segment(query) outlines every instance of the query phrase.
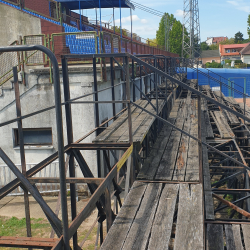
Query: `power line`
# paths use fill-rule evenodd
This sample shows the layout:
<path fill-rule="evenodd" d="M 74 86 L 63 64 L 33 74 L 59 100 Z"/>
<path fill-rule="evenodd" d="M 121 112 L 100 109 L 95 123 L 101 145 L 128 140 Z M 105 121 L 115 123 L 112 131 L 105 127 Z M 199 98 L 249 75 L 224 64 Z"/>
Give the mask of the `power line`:
<path fill-rule="evenodd" d="M 142 10 L 151 14 L 154 15 L 161 17 L 165 14 L 164 13 L 160 11 L 150 8 L 146 6 L 133 1 L 131 1 L 136 8 Z"/>

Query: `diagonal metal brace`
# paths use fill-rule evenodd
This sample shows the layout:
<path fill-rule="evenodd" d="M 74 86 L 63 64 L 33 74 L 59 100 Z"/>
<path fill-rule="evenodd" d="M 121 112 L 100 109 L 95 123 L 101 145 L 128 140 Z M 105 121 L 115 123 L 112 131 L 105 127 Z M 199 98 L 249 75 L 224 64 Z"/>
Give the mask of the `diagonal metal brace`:
<path fill-rule="evenodd" d="M 41 207 L 45 213 L 56 226 L 61 233 L 62 231 L 62 225 L 60 220 L 46 203 L 43 199 L 38 191 L 32 185 L 28 180 L 28 179 L 24 177 L 24 176 L 18 169 L 15 165 L 9 158 L 1 148 L 0 149 L 0 156 L 3 160 L 17 177 L 21 182 L 25 188 L 29 191 Z"/>

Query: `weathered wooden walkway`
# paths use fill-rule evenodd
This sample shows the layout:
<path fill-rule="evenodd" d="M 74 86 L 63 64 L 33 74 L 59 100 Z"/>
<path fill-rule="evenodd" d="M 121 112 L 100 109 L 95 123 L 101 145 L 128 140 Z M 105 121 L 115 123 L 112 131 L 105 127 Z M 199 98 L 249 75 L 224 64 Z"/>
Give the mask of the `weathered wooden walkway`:
<path fill-rule="evenodd" d="M 93 143 L 107 142 L 105 143 L 112 142 L 129 142 L 128 118 L 128 113 L 126 110 L 121 116 L 98 136 L 94 139 Z M 132 106 L 131 111 L 132 128 L 133 142 L 142 142 L 152 125 L 155 120 L 151 115 L 139 108 Z M 151 113 L 156 114 L 156 112 L 153 106 L 157 106 L 156 105 L 156 99 L 151 100 L 153 107 L 147 100 L 140 100 L 142 99 L 136 101 L 136 104 L 144 108 Z M 162 109 L 164 104 L 165 99 L 158 99 L 159 113 Z"/>
<path fill-rule="evenodd" d="M 212 153 L 206 146 L 202 145 L 202 168 L 199 168 L 199 151 L 198 142 L 169 126 L 165 124 L 159 134 L 134 183 L 101 248 L 102 249 L 152 249 L 191 250 L 195 249 L 220 250 L 245 250 L 250 249 L 250 223 L 230 220 L 220 221 L 215 209 L 222 205 L 215 203 L 215 194 L 212 187 L 211 179 L 214 174 L 224 176 L 222 172 L 213 173 L 213 167 L 224 162 L 230 165 L 220 154 Z M 201 136 L 203 141 L 219 147 L 231 141 L 229 152 L 237 157 L 243 157 L 243 152 L 249 152 L 240 148 L 245 146 L 237 145 L 237 136 L 245 133 L 242 119 L 201 98 Z M 182 91 L 181 95 L 175 101 L 168 119 L 173 124 L 198 139 L 198 101 L 196 96 L 187 91 Z M 235 110 L 242 110 L 240 105 L 232 97 L 226 97 L 219 91 L 212 92 L 208 86 L 202 86 L 201 90 L 207 95 Z M 194 86 L 195 80 L 189 83 Z"/>
<path fill-rule="evenodd" d="M 198 147 L 198 143 L 194 140 L 169 126 L 165 124 L 148 158 L 145 162 L 137 178 L 141 180 L 184 181 L 190 181 L 199 182 L 199 170 Z M 176 100 L 168 120 L 170 122 L 179 128 L 196 137 L 198 137 L 198 127 L 197 104 L 197 99 L 191 97 L 191 93 L 189 91 L 186 98 L 181 97 Z"/>
<path fill-rule="evenodd" d="M 137 181 L 134 184 L 110 230 L 101 248 L 102 249 L 168 249 L 169 244 L 172 249 L 184 250 L 189 249 L 203 249 L 203 225 L 202 200 L 202 184 L 175 184 L 149 183 Z"/>
<path fill-rule="evenodd" d="M 150 153 L 137 177 L 137 179 L 134 183 L 101 248 L 102 249 L 170 249 L 203 249 L 204 245 L 204 231 L 203 227 L 204 223 L 203 215 L 202 190 L 202 186 L 199 182 L 199 168 L 198 145 L 196 141 L 167 125 L 164 125 Z M 180 97 L 176 100 L 169 116 L 168 121 L 174 124 L 179 128 L 184 130 L 198 138 L 198 125 L 197 98 L 189 92 L 183 91 Z M 193 80 L 192 85 L 197 84 Z"/>

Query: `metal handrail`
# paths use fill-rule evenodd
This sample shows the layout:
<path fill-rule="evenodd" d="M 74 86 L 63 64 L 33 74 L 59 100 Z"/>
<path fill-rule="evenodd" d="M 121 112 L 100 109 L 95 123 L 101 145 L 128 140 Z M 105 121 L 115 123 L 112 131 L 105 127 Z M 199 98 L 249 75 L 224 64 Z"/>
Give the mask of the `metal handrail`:
<path fill-rule="evenodd" d="M 216 75 L 225 80 L 231 83 L 232 84 L 233 82 L 233 84 L 238 86 L 243 89 L 244 92 L 244 88 L 241 86 L 235 83 L 220 75 L 206 68 L 203 68 L 209 72 L 211 72 L 211 73 Z"/>

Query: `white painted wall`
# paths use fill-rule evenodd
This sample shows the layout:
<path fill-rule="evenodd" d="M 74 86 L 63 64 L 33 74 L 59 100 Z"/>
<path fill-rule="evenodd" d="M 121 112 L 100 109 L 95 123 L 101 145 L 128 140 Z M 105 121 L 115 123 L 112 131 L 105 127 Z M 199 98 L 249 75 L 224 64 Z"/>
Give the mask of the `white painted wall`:
<path fill-rule="evenodd" d="M 243 63 L 250 64 L 250 55 L 241 55 L 241 59 Z"/>
<path fill-rule="evenodd" d="M 53 85 L 49 83 L 48 69 L 33 69 L 27 75 L 27 86 L 20 85 L 22 115 L 28 114 L 35 111 L 55 105 L 54 104 L 54 92 Z M 31 128 L 52 127 L 53 139 L 53 147 L 44 146 L 40 147 L 36 146 L 25 146 L 26 160 L 27 163 L 38 163 L 53 153 L 57 151 L 57 143 L 56 124 L 55 109 L 43 113 L 23 120 L 23 128 Z M 94 104 L 72 104 L 73 132 L 74 142 L 95 128 Z M 80 67 L 77 72 L 72 73 L 69 70 L 70 84 L 70 92 L 71 98 L 73 98 L 93 92 L 93 73 L 91 68 L 82 70 Z M 6 153 L 15 164 L 20 164 L 20 150 L 13 147 L 13 129 L 18 127 L 16 122 L 0 128 L 1 137 L 0 146 Z M 14 91 L 12 88 L 8 90 L 4 90 L 3 94 L 0 98 L 0 123 L 12 119 L 16 118 L 16 111 Z M 96 155 L 96 151 L 84 151 L 84 157 L 95 176 L 97 176 Z M 106 117 L 110 118 L 113 116 L 111 104 L 99 104 L 100 114 L 100 121 Z M 99 71 L 98 78 L 98 90 L 111 86 L 110 78 L 107 82 L 101 82 L 101 76 Z M 99 100 L 111 100 L 111 89 L 99 93 Z M 121 85 L 115 88 L 115 96 L 116 100 L 121 100 L 122 94 Z M 62 108 L 63 113 L 64 143 L 66 146 L 66 124 L 64 106 Z M 82 142 L 91 142 L 96 137 L 94 133 Z M 120 83 L 120 71 L 117 69 L 115 84 Z M 94 101 L 94 94 L 79 100 L 88 101 L 86 100 Z M 123 104 L 116 104 L 117 112 L 121 110 Z M 62 102 L 64 100 L 63 93 L 62 78 L 61 81 Z M 0 164 L 4 163 L 0 158 Z M 78 173 L 80 177 L 82 173 Z"/>
<path fill-rule="evenodd" d="M 213 41 L 213 37 L 210 38 L 206 40 L 207 45 L 212 45 Z"/>

